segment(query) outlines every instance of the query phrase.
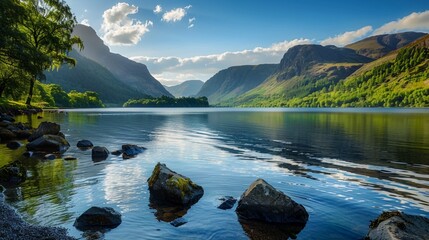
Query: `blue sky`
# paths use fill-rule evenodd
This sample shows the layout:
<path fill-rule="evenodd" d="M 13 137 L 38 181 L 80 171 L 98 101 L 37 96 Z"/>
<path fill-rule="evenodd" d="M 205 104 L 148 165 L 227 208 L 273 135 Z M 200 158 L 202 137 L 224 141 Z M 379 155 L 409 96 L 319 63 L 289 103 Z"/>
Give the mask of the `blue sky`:
<path fill-rule="evenodd" d="M 112 51 L 116 52 L 147 65 L 152 74 L 163 83 L 169 85 L 192 79 L 206 80 L 218 71 L 229 66 L 238 65 L 268 63 L 278 63 L 287 49 L 295 45 L 312 43 L 325 45 L 330 44 L 341 46 L 372 35 L 407 31 L 411 30 L 429 32 L 429 2 L 425 0 L 366 0 L 338 1 L 302 0 L 298 1 L 278 0 L 255 1 L 245 0 L 128 0 L 121 1 L 102 0 L 66 0 L 79 21 L 89 25 L 95 29 Z"/>

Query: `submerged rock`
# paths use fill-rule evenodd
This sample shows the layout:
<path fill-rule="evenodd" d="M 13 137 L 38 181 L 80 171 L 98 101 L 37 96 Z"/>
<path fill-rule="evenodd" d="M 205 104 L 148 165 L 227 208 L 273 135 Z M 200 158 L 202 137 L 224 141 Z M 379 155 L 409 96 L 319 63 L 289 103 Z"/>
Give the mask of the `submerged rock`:
<path fill-rule="evenodd" d="M 0 184 L 1 184 L 7 187 L 14 187 L 20 184 L 25 181 L 27 177 L 27 173 L 26 169 L 16 164 L 12 163 L 12 164 L 7 165 L 0 168 Z"/>
<path fill-rule="evenodd" d="M 307 221 L 309 216 L 306 210 L 302 205 L 297 203 L 283 193 L 277 190 L 262 179 L 258 179 L 250 185 L 250 186 L 242 195 L 237 207 L 236 212 L 240 219 L 249 220 L 253 220 L 272 223 L 292 223 L 305 224 Z"/>
<path fill-rule="evenodd" d="M 86 211 L 75 220 L 74 225 L 77 229 L 82 231 L 91 230 L 113 229 L 120 225 L 122 221 L 121 218 L 121 214 L 112 208 L 108 207 L 100 208 L 102 207 L 92 207 Z"/>
<path fill-rule="evenodd" d="M 117 150 L 110 153 L 113 155 L 118 156 L 122 154 L 122 150 Z"/>
<path fill-rule="evenodd" d="M 0 139 L 5 140 L 12 140 L 17 138 L 16 134 L 9 130 L 5 128 L 0 128 Z"/>
<path fill-rule="evenodd" d="M 126 145 L 122 145 L 122 151 L 124 160 L 125 159 L 134 157 L 139 154 L 143 152 L 146 148 L 140 146 L 129 144 L 124 144 Z"/>
<path fill-rule="evenodd" d="M 44 159 L 49 160 L 53 160 L 57 158 L 56 155 L 52 154 L 46 154 L 44 157 Z"/>
<path fill-rule="evenodd" d="M 11 141 L 13 142 L 9 142 L 6 144 L 6 148 L 7 147 L 10 149 L 14 150 L 18 149 L 21 145 L 20 143 L 16 141 Z"/>
<path fill-rule="evenodd" d="M 69 156 L 63 156 L 63 159 L 67 161 L 70 161 L 77 160 L 77 158 L 73 156 L 67 155 Z"/>
<path fill-rule="evenodd" d="M 93 143 L 91 141 L 87 140 L 81 140 L 77 142 L 77 147 L 81 149 L 85 149 L 83 150 L 89 149 L 93 147 Z"/>
<path fill-rule="evenodd" d="M 44 135 L 40 137 L 27 144 L 27 150 L 31 151 L 46 152 L 52 153 L 55 152 L 63 153 L 69 149 L 70 145 L 63 137 L 55 135 Z"/>
<path fill-rule="evenodd" d="M 99 146 L 96 146 L 92 148 L 92 157 L 93 161 L 102 161 L 108 158 L 109 152 L 107 148 Z"/>
<path fill-rule="evenodd" d="M 233 198 L 235 197 L 229 196 L 225 196 L 225 197 L 218 199 L 223 202 L 217 207 L 220 209 L 225 210 L 233 208 L 233 207 L 235 204 L 237 200 L 237 199 Z"/>
<path fill-rule="evenodd" d="M 38 127 L 35 131 L 28 139 L 30 142 L 34 140 L 39 138 L 44 135 L 58 135 L 60 131 L 60 125 L 56 123 L 50 122 L 41 122 Z"/>
<path fill-rule="evenodd" d="M 153 170 L 152 175 L 148 180 L 151 201 L 157 202 L 157 205 L 176 205 L 189 206 L 197 202 L 204 195 L 204 191 L 202 187 L 192 182 L 190 179 L 171 170 L 164 164 L 158 163 Z"/>
<path fill-rule="evenodd" d="M 183 218 L 179 218 L 175 219 L 176 220 L 170 222 L 171 225 L 175 227 L 178 227 L 183 225 L 187 223 L 187 220 Z"/>
<path fill-rule="evenodd" d="M 396 240 L 405 239 L 422 240 L 429 239 L 429 219 L 425 217 L 405 214 L 398 211 L 393 211 L 389 212 L 383 212 L 378 218 L 371 222 L 369 232 L 366 239 L 375 240 Z"/>

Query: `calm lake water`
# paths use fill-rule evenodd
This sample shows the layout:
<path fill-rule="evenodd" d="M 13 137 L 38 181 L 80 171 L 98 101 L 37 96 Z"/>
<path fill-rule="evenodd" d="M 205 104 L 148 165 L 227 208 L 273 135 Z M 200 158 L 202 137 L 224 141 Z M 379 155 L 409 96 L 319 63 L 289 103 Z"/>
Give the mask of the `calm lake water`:
<path fill-rule="evenodd" d="M 29 178 L 20 188 L 10 189 L 6 192 L 8 201 L 21 212 L 25 219 L 33 223 L 67 227 L 71 235 L 81 237 L 81 233 L 72 226 L 75 218 L 92 206 L 109 206 L 121 211 L 123 223 L 118 227 L 106 233 L 106 239 L 248 239 L 247 235 L 238 221 L 234 210 L 217 210 L 218 198 L 228 195 L 238 198 L 255 179 L 262 178 L 306 207 L 310 216 L 305 228 L 298 234 L 297 239 L 360 239 L 367 234 L 369 221 L 385 210 L 398 209 L 410 214 L 429 216 L 429 109 L 234 109 L 210 108 L 206 109 L 98 109 L 69 111 L 65 114 L 43 113 L 43 119 L 23 116 L 19 120 L 32 123 L 36 128 L 40 121 L 54 121 L 60 123 L 63 131 L 72 146 L 65 154 L 77 157 L 78 161 L 66 161 L 59 159 L 51 161 L 25 160 Z M 157 162 L 165 163 L 169 168 L 190 178 L 205 189 L 205 193 L 198 203 L 192 206 L 184 217 L 189 222 L 177 228 L 166 222 L 158 221 L 149 205 L 149 194 L 147 180 Z M 78 150 L 75 143 L 82 139 L 89 139 L 96 145 L 104 146 L 113 151 L 128 143 L 144 146 L 147 150 L 135 158 L 126 160 L 112 155 L 105 161 L 95 163 L 91 159 L 91 152 Z M 25 147 L 12 151 L 1 145 L 0 150 L 3 163 L 20 157 Z"/>

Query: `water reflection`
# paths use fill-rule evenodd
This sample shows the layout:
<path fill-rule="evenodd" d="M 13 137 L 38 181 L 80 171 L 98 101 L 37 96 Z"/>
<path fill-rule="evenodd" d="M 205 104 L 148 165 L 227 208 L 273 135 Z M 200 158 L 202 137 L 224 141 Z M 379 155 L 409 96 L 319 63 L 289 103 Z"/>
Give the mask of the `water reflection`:
<path fill-rule="evenodd" d="M 429 210 L 429 165 L 427 161 L 429 154 L 429 114 L 425 112 L 398 113 L 296 112 L 275 110 L 241 110 L 207 109 L 117 110 L 106 109 L 64 114 L 44 114 L 42 119 L 24 119 L 36 126 L 42 121 L 53 120 L 61 124 L 62 129 L 72 146 L 67 153 L 75 156 L 79 160 L 68 162 L 59 159 L 52 161 L 29 161 L 25 163 L 30 179 L 19 187 L 8 189 L 9 201 L 32 222 L 66 226 L 74 236 L 82 236 L 72 226 L 75 217 L 92 205 L 109 206 L 119 210 L 124 216 L 122 225 L 106 234 L 107 239 L 139 238 L 144 231 L 146 239 L 213 239 L 226 238 L 243 239 L 266 235 L 267 228 L 239 223 L 234 211 L 221 211 L 216 207 L 219 196 L 240 196 L 251 181 L 260 177 L 272 182 L 274 186 L 305 206 L 311 216 L 305 228 L 299 231 L 278 232 L 276 236 L 293 237 L 299 233 L 299 238 L 311 239 L 318 235 L 322 239 L 359 239 L 367 233 L 368 221 L 384 210 L 401 209 L 413 214 L 427 214 Z M 152 205 L 146 181 L 157 162 L 164 162 L 182 174 L 204 187 L 205 195 L 190 209 L 160 209 Z M 134 144 L 147 147 L 145 152 L 132 159 L 124 160 L 119 156 L 110 155 L 105 161 L 94 163 L 91 159 L 91 151 L 81 151 L 75 145 L 81 139 L 90 139 L 95 145 L 104 146 L 111 151 L 119 149 L 122 144 Z M 0 156 L 14 161 L 21 158 L 19 151 L 4 151 L 0 145 Z M 186 214 L 188 223 L 177 229 L 166 223 Z M 273 233 L 278 230 L 267 230 Z"/>

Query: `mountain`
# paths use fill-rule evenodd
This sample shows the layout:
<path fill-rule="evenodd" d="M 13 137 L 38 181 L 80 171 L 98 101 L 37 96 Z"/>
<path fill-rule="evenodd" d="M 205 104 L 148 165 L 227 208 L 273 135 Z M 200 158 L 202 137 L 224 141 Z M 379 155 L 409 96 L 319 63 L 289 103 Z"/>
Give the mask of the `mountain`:
<path fill-rule="evenodd" d="M 111 53 L 109 49 L 97 35 L 93 28 L 79 24 L 75 26 L 73 34 L 79 36 L 83 41 L 85 48 L 80 54 L 98 63 L 107 69 L 120 81 L 124 83 L 131 88 L 143 94 L 157 97 L 165 95 L 166 96 L 173 97 L 149 72 L 147 68 L 144 64 L 138 63 L 118 54 Z"/>
<path fill-rule="evenodd" d="M 381 58 L 391 52 L 404 46 L 426 35 L 425 33 L 411 32 L 403 32 L 405 33 L 389 34 L 379 35 L 370 37 L 348 45 L 344 47 L 355 50 L 359 54 L 375 59 Z"/>
<path fill-rule="evenodd" d="M 339 82 L 328 90 L 314 92 L 306 97 L 292 99 L 286 103 L 286 106 L 331 107 L 429 107 L 429 34 L 417 40 L 406 46 L 394 51 L 387 55 L 373 62 L 367 64 L 347 78 Z"/>
<path fill-rule="evenodd" d="M 340 80 L 345 78 L 361 67 L 362 65 L 371 61 L 371 59 L 358 54 L 353 49 L 340 48 L 333 46 L 307 45 L 300 45 L 291 48 L 285 53 L 276 72 L 255 88 L 247 92 L 236 98 L 220 103 L 220 105 L 261 106 L 281 106 L 289 99 L 297 97 L 304 97 L 313 92 L 321 90 L 335 84 Z"/>
<path fill-rule="evenodd" d="M 53 71 L 45 72 L 47 83 L 53 83 L 58 84 L 66 91 L 76 90 L 81 92 L 88 91 L 93 91 L 98 93 L 102 101 L 107 105 L 118 104 L 123 105 L 121 104 L 131 98 L 141 98 L 144 94 L 132 89 L 119 80 L 108 70 L 99 64 L 81 55 L 76 50 L 72 50 L 69 55 L 78 61 L 75 67 L 71 68 L 65 65 L 61 67 L 58 71 Z"/>
<path fill-rule="evenodd" d="M 172 86 L 165 86 L 166 89 L 172 94 L 176 97 L 188 97 L 195 96 L 200 90 L 204 83 L 203 81 L 199 80 L 188 80 L 178 85 Z"/>
<path fill-rule="evenodd" d="M 216 104 L 222 101 L 225 101 L 231 98 L 238 96 L 243 93 L 254 88 L 260 84 L 278 68 L 278 64 L 263 64 L 259 65 L 234 66 L 220 71 L 204 83 L 201 89 L 196 96 L 206 96 L 209 100 L 210 104 Z"/>

